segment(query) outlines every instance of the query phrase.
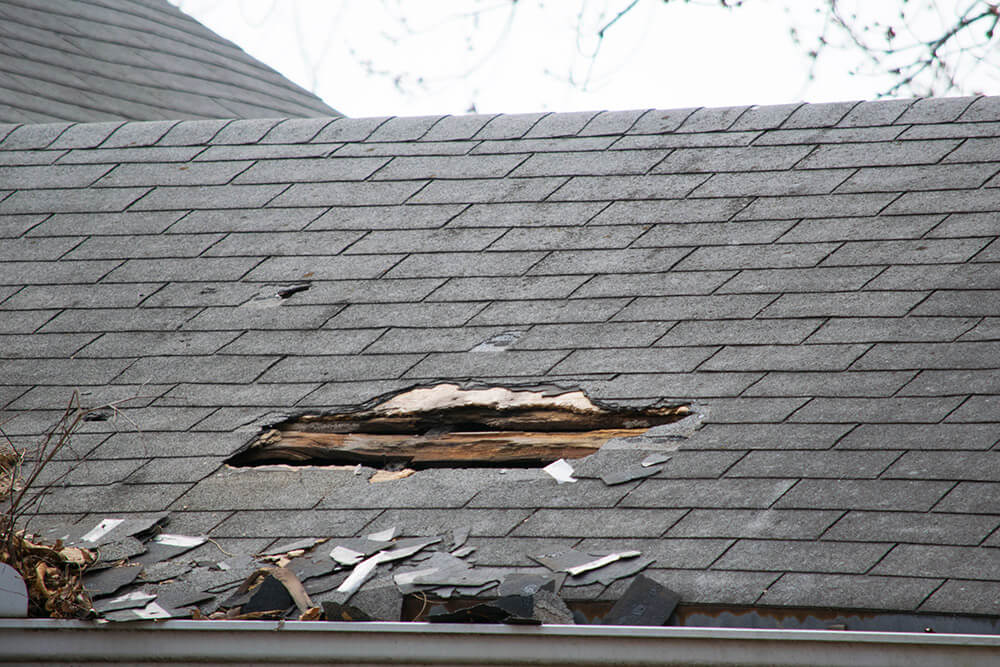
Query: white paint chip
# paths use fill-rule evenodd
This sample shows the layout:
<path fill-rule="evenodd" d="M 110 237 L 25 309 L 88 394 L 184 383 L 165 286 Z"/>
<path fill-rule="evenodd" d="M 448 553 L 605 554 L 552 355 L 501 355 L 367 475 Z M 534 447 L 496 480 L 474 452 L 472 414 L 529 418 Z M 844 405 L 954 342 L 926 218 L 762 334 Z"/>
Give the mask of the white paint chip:
<path fill-rule="evenodd" d="M 578 481 L 573 475 L 573 467 L 564 459 L 559 459 L 544 467 L 543 471 L 550 475 L 556 480 L 558 484 L 569 483 L 574 483 Z"/>
<path fill-rule="evenodd" d="M 124 519 L 103 519 L 100 523 L 91 530 L 82 536 L 82 541 L 91 542 L 96 542 L 113 530 L 119 525 L 124 523 Z"/>

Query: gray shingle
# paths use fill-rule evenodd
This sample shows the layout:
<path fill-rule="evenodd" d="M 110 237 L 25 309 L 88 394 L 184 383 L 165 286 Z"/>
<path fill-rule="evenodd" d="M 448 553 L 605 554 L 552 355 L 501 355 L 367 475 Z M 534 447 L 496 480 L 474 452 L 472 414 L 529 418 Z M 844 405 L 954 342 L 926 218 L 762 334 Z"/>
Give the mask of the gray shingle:
<path fill-rule="evenodd" d="M 394 141 L 413 141 L 421 138 L 437 123 L 442 120 L 443 116 L 423 116 L 419 117 L 393 117 L 382 123 L 365 140 L 371 142 Z"/>
<path fill-rule="evenodd" d="M 768 245 L 758 244 L 750 244 L 735 246 L 697 248 L 676 265 L 676 269 L 681 270 L 760 269 L 803 267 L 815 266 L 837 248 L 836 243 L 791 244 L 773 243 Z"/>
<path fill-rule="evenodd" d="M 344 144 L 337 148 L 335 144 L 326 144 L 332 148 L 336 148 L 332 155 L 337 158 L 348 157 L 390 157 L 413 156 L 440 156 L 465 155 L 474 147 L 482 146 L 482 142 L 468 141 L 421 141 L 417 142 L 352 143 Z"/>
<path fill-rule="evenodd" d="M 633 135 L 623 136 L 615 140 L 611 148 L 617 150 L 651 149 L 656 148 L 701 148 L 724 147 L 745 147 L 755 141 L 762 134 L 757 131 L 747 131 L 743 132 L 729 131 L 727 132 L 680 133 Z"/>
<path fill-rule="evenodd" d="M 627 134 L 660 134 L 672 132 L 678 128 L 688 116 L 695 112 L 695 108 L 668 110 L 652 109 L 643 114 L 628 131 Z"/>
<path fill-rule="evenodd" d="M 900 395 L 926 395 L 931 396 L 968 394 L 995 394 L 1000 393 L 1000 375 L 991 370 L 942 371 L 928 370 L 921 372 L 908 384 L 900 391 Z"/>
<path fill-rule="evenodd" d="M 586 151 L 597 151 L 607 149 L 616 139 L 601 137 L 582 137 L 573 137 L 533 139 L 523 139 L 496 141 L 489 140 L 478 143 L 470 153 L 474 155 L 485 154 L 494 154 L 517 153 L 521 154 L 555 152 Z"/>
<path fill-rule="evenodd" d="M 894 394 L 913 377 L 914 373 L 910 371 L 890 372 L 803 372 L 771 372 L 747 390 L 743 395 L 750 396 L 875 397 L 887 397 Z"/>
<path fill-rule="evenodd" d="M 828 194 L 835 190 L 848 192 L 873 191 L 863 188 L 849 189 L 850 181 L 844 183 L 853 172 L 848 169 L 736 173 L 715 174 L 691 194 L 695 197 L 804 195 Z"/>
<path fill-rule="evenodd" d="M 820 325 L 820 319 L 773 320 L 742 320 L 715 320 L 681 321 L 657 342 L 657 346 L 753 344 L 799 344 Z"/>
<path fill-rule="evenodd" d="M 280 122 L 280 119 L 258 118 L 254 119 L 237 119 L 227 124 L 206 143 L 216 145 L 228 145 L 251 144 L 257 143 L 269 131 Z"/>
<path fill-rule="evenodd" d="M 403 259 L 401 255 L 359 256 L 341 256 L 274 257 L 259 263 L 259 258 L 199 258 L 203 262 L 212 262 L 227 263 L 234 267 L 243 266 L 246 280 L 259 281 L 272 281 L 331 280 L 377 278 Z M 250 268 L 254 270 L 246 273 Z"/>
<path fill-rule="evenodd" d="M 971 105 L 975 98 L 969 97 L 956 97 L 954 98 L 931 98 L 917 99 L 895 123 L 900 124 L 914 124 L 947 122 L 957 119 Z"/>
<path fill-rule="evenodd" d="M 1000 200 L 1000 189 L 994 188 L 976 190 L 956 190 L 906 193 L 885 209 L 887 214 L 930 213 L 974 212 L 981 211 L 995 211 Z"/>
<path fill-rule="evenodd" d="M 974 514 L 1000 514 L 1000 484 L 989 482 L 960 482 L 933 508 L 939 512 L 954 512 Z M 989 541 L 995 545 L 996 539 Z M 995 434 L 995 425 L 991 430 Z"/>
<path fill-rule="evenodd" d="M 180 363 L 177 357 L 167 356 L 152 356 L 139 359 L 117 377 L 116 381 L 120 383 L 140 384 L 148 382 L 199 382 L 209 377 L 218 382 L 231 382 L 236 383 L 251 382 L 276 361 L 276 357 L 258 356 L 210 356 L 188 355 Z M 108 363 L 113 360 L 108 360 L 103 363 Z"/>
<path fill-rule="evenodd" d="M 907 314 L 925 297 L 925 293 L 915 292 L 906 293 L 873 291 L 857 293 L 829 293 L 785 294 L 772 303 L 760 313 L 760 317 L 772 317 L 783 318 L 832 316 L 885 317 L 899 317 Z"/>
<path fill-rule="evenodd" d="M 890 548 L 892 544 L 878 543 L 853 543 L 758 540 L 742 539 L 726 552 L 713 566 L 722 569 L 747 570 L 798 571 L 822 573 L 866 573 Z"/>
<path fill-rule="evenodd" d="M 284 190 L 284 186 L 276 185 L 206 185 L 204 186 L 160 186 L 155 188 L 144 197 L 133 204 L 132 210 L 170 210 L 200 208 L 204 209 L 223 208 L 249 208 L 263 206 Z M 113 192 L 123 192 L 123 189 L 115 188 Z"/>
<path fill-rule="evenodd" d="M 936 398 L 932 399 L 916 398 L 837 398 L 819 397 L 812 400 L 792 417 L 793 421 L 819 422 L 905 423 L 934 423 L 940 421 L 959 405 L 961 398 Z"/>
<path fill-rule="evenodd" d="M 628 111 L 604 111 L 594 116 L 577 135 L 583 136 L 618 135 L 623 134 L 629 130 L 634 124 L 647 110 L 632 110 Z"/>
<path fill-rule="evenodd" d="M 327 536 L 353 536 L 377 516 L 378 512 L 373 510 L 364 511 L 320 510 L 303 511 L 299 510 L 240 511 L 223 522 L 212 531 L 213 537 L 270 537 L 275 538 Z"/>
<path fill-rule="evenodd" d="M 668 531 L 668 537 L 715 538 L 803 539 L 816 539 L 842 515 L 837 511 L 803 510 L 745 510 L 741 509 L 719 510 L 696 510 L 691 511 Z"/>
<path fill-rule="evenodd" d="M 421 137 L 421 141 L 451 141 L 471 138 L 485 125 L 498 115 L 479 114 L 474 115 L 446 116 L 434 125 L 426 134 Z"/>
<path fill-rule="evenodd" d="M 686 253 L 686 249 L 672 248 L 630 249 L 613 250 L 577 250 L 553 251 L 528 272 L 533 275 L 556 275 L 627 272 L 661 272 L 670 270 Z"/>
<path fill-rule="evenodd" d="M 204 147 L 174 147 L 159 146 L 153 147 L 105 149 L 101 148 L 91 149 L 74 149 L 59 158 L 59 164 L 107 164 L 130 163 L 156 163 L 187 162 L 203 152 Z"/>
<path fill-rule="evenodd" d="M 1000 524 L 1000 517 L 939 513 L 889 512 L 854 512 L 846 514 L 822 535 L 826 539 L 849 541 L 890 541 L 908 543 L 959 545 L 977 545 Z"/>
<path fill-rule="evenodd" d="M 745 373 L 661 373 L 651 374 L 619 374 L 615 379 L 598 384 L 601 395 L 611 398 L 633 398 L 646 399 L 648 403 L 658 399 L 677 399 L 688 400 L 694 398 L 728 396 L 735 396 L 759 378 L 761 374 Z"/>
<path fill-rule="evenodd" d="M 185 332 L 187 337 L 202 336 L 224 337 L 232 341 L 216 349 L 228 354 L 245 355 L 294 355 L 309 351 L 337 355 L 359 353 L 382 334 L 382 329 L 344 329 L 342 330 L 314 330 L 292 331 L 282 330 L 272 331 L 254 330 L 248 331 L 237 337 L 229 333 Z"/>
<path fill-rule="evenodd" d="M 750 199 L 740 198 L 715 198 L 711 199 L 685 200 L 616 201 L 599 213 L 592 221 L 596 225 L 615 224 L 638 224 L 688 222 L 723 222 L 729 220 L 749 203 Z"/>
<path fill-rule="evenodd" d="M 857 448 L 879 448 L 888 446 L 894 449 L 924 450 L 949 449 L 983 450 L 991 448 L 1000 438 L 993 427 L 986 424 L 864 424 L 853 431 L 837 444 L 838 448 L 850 449 Z"/>
<path fill-rule="evenodd" d="M 965 401 L 956 411 L 948 416 L 948 422 L 987 422 L 995 424 L 1000 420 L 1000 396 L 974 396 Z"/>
<path fill-rule="evenodd" d="M 492 178 L 499 178 L 507 175 L 526 159 L 526 155 L 511 155 L 479 156 L 465 156 L 397 157 L 376 172 L 373 178 L 377 180 L 437 179 Z"/>
<path fill-rule="evenodd" d="M 266 232 L 232 233 L 203 252 L 202 256 L 272 256 L 335 255 L 361 237 L 363 233 L 356 231 L 311 231 L 309 232 Z M 208 235 L 199 235 L 204 239 Z"/>
<path fill-rule="evenodd" d="M 466 205 L 420 205 L 418 206 L 394 206 L 332 207 L 308 226 L 310 230 L 336 229 L 389 229 L 432 228 L 441 227 L 465 209 Z"/>
<path fill-rule="evenodd" d="M 863 240 L 920 238 L 942 220 L 942 215 L 927 215 L 925 216 L 889 216 L 850 218 L 824 218 L 812 220 L 802 220 L 780 239 L 784 242 L 853 241 Z"/>
<path fill-rule="evenodd" d="M 517 300 L 565 298 L 587 279 L 583 276 L 530 276 L 518 278 L 452 278 L 445 284 L 427 297 L 427 301 L 469 301 L 492 300 Z"/>
<path fill-rule="evenodd" d="M 517 177 L 540 176 L 581 176 L 643 174 L 660 161 L 668 152 L 661 150 L 637 150 L 633 151 L 598 152 L 542 153 L 532 155 L 510 175 Z"/>
<path fill-rule="evenodd" d="M 405 374 L 406 378 L 479 378 L 493 376 L 510 376 L 543 375 L 566 355 L 564 351 L 509 351 L 498 354 L 448 353 L 436 353 L 428 355 Z"/>
<path fill-rule="evenodd" d="M 297 183 L 282 192 L 282 186 L 230 186 L 228 187 L 263 188 L 273 191 L 273 195 L 281 194 L 269 202 L 271 206 L 292 206 L 373 205 L 401 204 L 424 186 L 425 182 L 397 181 L 399 182 L 344 182 L 322 183 Z"/>
<path fill-rule="evenodd" d="M 514 529 L 512 536 L 555 537 L 599 537 L 618 538 L 641 537 L 659 537 L 685 513 L 679 510 L 670 511 L 633 509 L 623 516 L 621 512 L 615 510 L 587 509 L 548 510 L 542 509 L 536 511 L 526 520 Z"/>
<path fill-rule="evenodd" d="M 669 321 L 683 319 L 732 319 L 751 318 L 769 303 L 774 297 L 767 295 L 726 295 L 702 297 L 687 296 L 667 297 L 639 297 L 613 317 L 618 321 Z"/>
<path fill-rule="evenodd" d="M 422 359 L 424 355 L 402 354 L 391 354 L 379 355 L 369 354 L 364 356 L 358 355 L 319 355 L 288 357 L 270 367 L 259 379 L 263 382 L 305 382 L 350 381 L 390 379 L 399 378 L 409 369 Z"/>
<path fill-rule="evenodd" d="M 828 291 L 857 290 L 866 284 L 880 272 L 880 267 L 830 267 L 775 269 L 750 269 L 741 271 L 717 290 L 719 294 L 732 293 L 775 293 L 779 292 L 794 293 L 806 293 Z"/>
<path fill-rule="evenodd" d="M 563 177 L 545 177 L 543 178 L 440 180 L 433 180 L 410 200 L 410 203 L 483 203 L 506 202 L 527 202 L 543 200 L 565 181 Z"/>
<path fill-rule="evenodd" d="M 0 166 L 0 180 L 6 188 L 24 190 L 47 188 L 85 188 L 93 183 L 111 169 L 105 165 L 47 165 L 43 166 L 18 166 L 14 167 Z"/>
<path fill-rule="evenodd" d="M 875 167 L 860 169 L 838 187 L 837 192 L 892 192 L 921 190 L 970 189 L 980 187 L 995 173 L 994 165 L 988 164 L 947 165 Z"/>
<path fill-rule="evenodd" d="M 716 350 L 711 347 L 688 347 L 684 348 L 628 348 L 581 350 L 574 351 L 565 359 L 552 369 L 552 373 L 629 372 L 649 373 L 656 372 L 682 372 L 691 371 Z"/>
<path fill-rule="evenodd" d="M 242 277 L 259 263 L 259 258 L 241 258 L 235 257 L 219 258 L 193 257 L 192 258 L 130 259 L 121 264 L 104 279 L 109 282 L 135 283 L 144 281 L 155 275 L 157 279 L 182 281 L 196 278 L 203 281 L 224 280 L 233 280 Z"/>
<path fill-rule="evenodd" d="M 371 232 L 348 249 L 347 254 L 360 254 L 367 253 L 380 254 L 396 252 L 466 252 L 483 250 L 501 235 L 503 231 L 492 229 L 447 229 L 420 231 L 399 230 Z"/>
<path fill-rule="evenodd" d="M 960 342 L 958 343 L 881 343 L 874 346 L 860 359 L 856 362 L 855 368 L 859 370 L 900 369 L 973 369 L 982 367 L 983 359 L 995 358 L 995 354 L 1000 354 L 1000 342 Z"/>
<path fill-rule="evenodd" d="M 718 480 L 669 480 L 647 479 L 621 501 L 621 507 L 672 508 L 716 508 L 727 509 L 748 508 L 766 509 L 793 485 L 793 480 L 722 479 Z"/>
<path fill-rule="evenodd" d="M 387 121 L 388 117 L 370 117 L 368 118 L 340 118 L 326 127 L 318 134 L 312 138 L 312 142 L 323 143 L 345 141 L 353 142 L 366 140 L 374 130 Z"/>
<path fill-rule="evenodd" d="M 886 241 L 858 241 L 845 243 L 823 260 L 823 265 L 917 264 L 924 263 L 959 263 L 967 261 L 979 250 L 986 245 L 987 239 L 977 238 L 968 239 L 941 239 Z"/>
<path fill-rule="evenodd" d="M 807 479 L 800 481 L 776 503 L 776 507 L 784 509 L 802 508 L 809 509 L 874 510 L 927 511 L 948 492 L 953 483 L 930 481 L 875 480 L 829 480 Z"/>
<path fill-rule="evenodd" d="M 914 309 L 913 314 L 923 316 L 971 316 L 976 317 L 1000 314 L 1000 290 L 971 290 L 967 291 L 954 290 L 935 292 Z"/>
<path fill-rule="evenodd" d="M 0 201 L 0 214 L 51 213 L 98 213 L 122 211 L 146 193 L 148 188 L 116 188 L 107 190 L 87 189 L 38 189 L 17 191 Z"/>
<path fill-rule="evenodd" d="M 497 116 L 490 121 L 476 134 L 475 138 L 487 140 L 492 139 L 511 139 L 521 137 L 546 114 L 542 113 L 526 113 L 522 114 L 502 114 Z"/>
<path fill-rule="evenodd" d="M 933 164 L 938 162 L 958 145 L 958 141 L 949 139 L 917 141 L 898 141 L 880 144 L 879 150 L 873 151 L 868 143 L 828 145 L 820 146 L 807 157 L 799 166 L 811 169 L 819 168 L 852 167 L 898 166 L 916 164 Z"/>
<path fill-rule="evenodd" d="M 769 243 L 774 241 L 795 223 L 781 221 L 756 221 L 752 222 L 657 224 L 632 245 L 635 247 L 668 246 L 731 245 Z"/>
<path fill-rule="evenodd" d="M 603 176 L 575 176 L 550 196 L 550 201 L 604 201 L 616 199 L 657 199 L 667 197 L 682 197 L 687 195 L 698 185 L 706 180 L 705 175 L 687 174 L 659 174 L 661 175 Z"/>
<path fill-rule="evenodd" d="M 390 326 L 405 322 L 411 326 L 459 326 L 465 323 L 483 308 L 482 303 L 452 302 L 450 303 L 397 303 L 375 304 L 351 304 L 330 321 L 330 327 L 339 328 L 366 328 Z"/>
<path fill-rule="evenodd" d="M 859 127 L 874 126 L 890 124 L 898 118 L 913 104 L 913 100 L 880 100 L 876 101 L 863 101 L 854 106 L 851 110 L 837 125 L 844 127 Z"/>
<path fill-rule="evenodd" d="M 700 367 L 700 370 L 777 371 L 844 371 L 862 354 L 868 349 L 866 345 L 819 345 L 802 347 L 791 345 L 757 345 L 753 346 L 731 345 L 722 349 Z"/>
<path fill-rule="evenodd" d="M 435 253 L 413 254 L 400 261 L 401 256 L 387 256 L 397 263 L 385 276 L 389 278 L 467 277 L 486 276 L 520 276 L 546 255 L 542 252 L 490 252 L 484 253 L 458 252 L 456 253 Z M 370 263 L 374 256 L 356 257 L 364 259 Z"/>
<path fill-rule="evenodd" d="M 685 442 L 685 448 L 725 449 L 829 449 L 851 430 L 851 426 L 839 424 L 744 424 L 732 425 L 709 423 Z"/>
<path fill-rule="evenodd" d="M 253 166 L 242 173 L 235 179 L 234 183 L 265 183 L 359 181 L 368 177 L 387 162 L 387 158 L 347 158 L 333 157 L 331 158 L 287 160 L 259 160 Z"/>
<path fill-rule="evenodd" d="M 759 604 L 766 605 L 798 606 L 815 604 L 821 600 L 823 607 L 857 609 L 884 608 L 902 610 L 914 610 L 932 592 L 941 584 L 941 579 L 926 578 L 882 577 L 830 574 L 785 574 L 776 582 L 770 585 L 759 600 Z"/>
<path fill-rule="evenodd" d="M 237 334 L 224 332 L 175 332 L 171 331 L 139 332 L 135 331 L 121 332 L 116 328 L 112 332 L 103 334 L 100 338 L 78 352 L 77 356 L 83 358 L 91 357 L 100 358 L 131 357 L 192 354 L 199 355 L 213 354 L 234 338 Z"/>
<path fill-rule="evenodd" d="M 946 582 L 931 595 L 926 600 L 920 607 L 920 611 L 935 612 L 947 612 L 995 614 L 1000 606 L 997 602 L 1000 597 L 1000 584 L 978 580 L 973 581 L 957 580 L 952 579 Z"/>
<path fill-rule="evenodd" d="M 292 144 L 308 142 L 329 124 L 335 121 L 331 118 L 290 118 L 284 120 L 274 127 L 261 139 L 261 143 L 270 144 Z"/>
<path fill-rule="evenodd" d="M 129 236 L 98 236 L 89 238 L 66 254 L 66 258 L 76 260 L 141 258 L 180 257 L 196 257 L 223 237 L 219 234 L 208 234 L 170 237 L 161 235 L 134 235 Z"/>
<path fill-rule="evenodd" d="M 685 272 L 672 271 L 657 273 L 595 275 L 573 294 L 574 297 L 654 296 L 662 296 L 710 294 L 735 273 L 731 271 L 699 271 Z"/>
<path fill-rule="evenodd" d="M 468 527 L 474 540 L 468 544 L 479 546 L 476 555 L 476 565 L 518 565 L 505 558 L 496 560 L 490 558 L 490 552 L 475 542 L 475 536 L 502 537 L 506 535 L 529 516 L 528 510 L 493 509 L 486 510 L 472 509 L 450 509 L 446 510 L 424 509 L 389 509 L 381 512 L 376 519 L 366 526 L 365 531 L 375 532 L 396 526 L 403 536 L 423 537 L 430 535 L 442 535 L 457 528 Z M 516 544 L 535 540 L 505 538 L 506 541 Z M 523 564 L 534 563 L 525 558 Z"/>
<path fill-rule="evenodd" d="M 653 169 L 653 173 L 714 172 L 737 172 L 788 169 L 808 154 L 810 149 L 804 146 L 774 146 L 762 147 L 754 146 L 745 148 L 731 147 L 709 148 L 680 148 L 674 151 Z"/>
<path fill-rule="evenodd" d="M 758 198 L 735 216 L 739 220 L 814 218 L 850 216 L 870 216 L 878 214 L 895 198 L 895 194 L 860 193 L 862 194 L 838 194 L 766 197 Z M 897 211 L 901 213 L 924 211 L 905 211 Z"/>
<path fill-rule="evenodd" d="M 764 478 L 771 477 L 788 478 L 798 476 L 805 478 L 826 478 L 841 479 L 846 478 L 869 479 L 877 478 L 900 455 L 899 451 L 846 451 L 836 450 L 820 452 L 814 451 L 782 451 L 751 451 L 726 473 L 726 477 L 755 477 Z"/>
<path fill-rule="evenodd" d="M 982 580 L 1000 580 L 1000 550 L 984 548 L 947 546 L 914 545 L 902 544 L 897 546 L 873 569 L 873 573 L 897 576 L 927 576 L 932 573 L 941 576 L 955 578 L 974 578 Z"/>

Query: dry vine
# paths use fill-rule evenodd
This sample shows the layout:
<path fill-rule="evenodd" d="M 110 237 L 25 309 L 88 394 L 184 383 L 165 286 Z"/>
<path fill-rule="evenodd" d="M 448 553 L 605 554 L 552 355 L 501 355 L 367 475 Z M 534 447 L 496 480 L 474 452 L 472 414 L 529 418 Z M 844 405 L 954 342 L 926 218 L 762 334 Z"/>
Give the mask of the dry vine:
<path fill-rule="evenodd" d="M 70 442 L 73 435 L 94 409 L 81 408 L 79 393 L 75 392 L 59 419 L 47 431 L 33 451 L 18 448 L 0 425 L 0 545 L 0 561 L 9 564 L 21 574 L 27 584 L 29 599 L 29 617 L 84 618 L 92 614 L 91 601 L 82 586 L 81 573 L 96 559 L 92 553 L 84 549 L 64 546 L 60 540 L 50 545 L 29 539 L 25 529 L 27 519 L 35 512 L 43 496 L 63 480 L 69 470 L 42 485 L 42 472 Z"/>

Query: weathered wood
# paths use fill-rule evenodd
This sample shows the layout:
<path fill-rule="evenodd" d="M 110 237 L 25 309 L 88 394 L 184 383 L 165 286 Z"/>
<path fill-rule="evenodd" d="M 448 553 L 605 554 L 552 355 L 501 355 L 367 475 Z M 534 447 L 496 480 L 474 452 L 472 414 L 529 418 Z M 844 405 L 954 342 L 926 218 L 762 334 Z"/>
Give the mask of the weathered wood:
<path fill-rule="evenodd" d="M 239 465 L 278 461 L 330 463 L 366 463 L 380 465 L 400 463 L 416 468 L 460 464 L 475 465 L 511 466 L 551 462 L 560 458 L 579 458 L 593 453 L 610 439 L 637 436 L 646 428 L 562 432 L 508 431 L 492 431 L 450 432 L 418 436 L 395 434 L 345 433 L 324 433 L 293 431 L 271 431 L 263 438 L 265 444 L 248 449 L 240 456 Z"/>

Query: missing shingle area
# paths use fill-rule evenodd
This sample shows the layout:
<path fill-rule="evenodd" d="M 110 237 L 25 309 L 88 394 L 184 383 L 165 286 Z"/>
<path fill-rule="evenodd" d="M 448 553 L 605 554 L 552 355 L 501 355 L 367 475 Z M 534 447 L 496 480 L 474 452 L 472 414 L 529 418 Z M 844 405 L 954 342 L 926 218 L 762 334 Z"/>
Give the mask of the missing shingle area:
<path fill-rule="evenodd" d="M 264 429 L 226 463 L 239 467 L 274 464 L 311 465 L 362 465 L 391 470 L 403 468 L 541 467 L 561 458 L 578 458 L 592 454 L 611 439 L 636 437 L 655 426 L 676 422 L 693 413 L 685 404 L 639 408 L 611 406 L 592 401 L 584 391 L 552 388 L 466 387 L 451 383 L 411 388 L 349 411 L 334 413 L 296 415 Z"/>

